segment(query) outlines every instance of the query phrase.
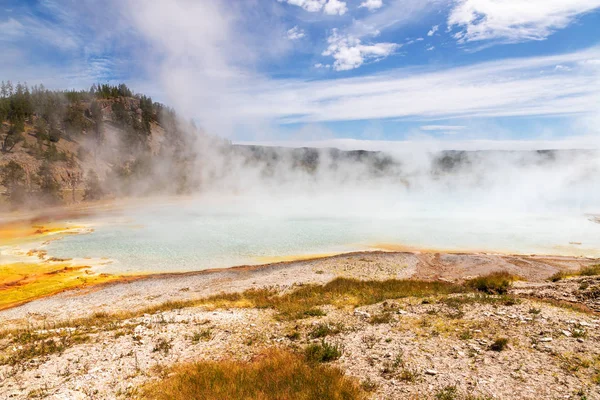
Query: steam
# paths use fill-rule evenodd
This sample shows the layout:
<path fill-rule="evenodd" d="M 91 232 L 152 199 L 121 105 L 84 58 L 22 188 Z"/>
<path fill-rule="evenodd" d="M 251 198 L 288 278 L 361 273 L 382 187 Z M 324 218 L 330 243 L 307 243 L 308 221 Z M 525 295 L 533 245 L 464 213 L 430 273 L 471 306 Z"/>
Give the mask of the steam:
<path fill-rule="evenodd" d="M 598 59 L 598 47 L 564 55 L 494 62 L 437 72 L 404 70 L 372 77 L 313 81 L 273 79 L 259 73 L 262 62 L 286 55 L 290 45 L 286 38 L 287 27 L 274 23 L 258 28 L 248 21 L 265 11 L 251 2 L 231 7 L 230 3 L 209 1 L 183 2 L 126 2 L 126 15 L 155 55 L 152 70 L 170 104 L 183 114 L 199 120 L 206 134 L 193 134 L 198 157 L 191 166 L 199 198 L 240 211 L 277 215 L 343 216 L 352 215 L 387 217 L 424 213 L 468 216 L 566 213 L 576 215 L 600 212 L 600 157 L 597 151 L 599 131 L 591 116 L 598 115 L 598 66 L 589 60 Z M 554 115 L 566 113 L 583 113 L 573 131 L 580 136 L 573 141 L 502 142 L 507 148 L 494 150 L 498 142 L 426 140 L 378 144 L 379 154 L 341 156 L 326 148 L 315 150 L 255 149 L 232 146 L 210 135 L 235 138 L 240 129 L 253 140 L 270 141 L 281 136 L 280 122 L 315 123 L 308 128 L 318 133 L 321 121 L 363 118 L 418 117 L 431 123 L 431 118 L 470 116 L 474 118 L 507 115 Z M 480 124 L 477 132 L 460 131 L 465 139 L 494 129 Z M 360 142 L 352 149 L 366 149 L 368 142 Z M 563 151 L 537 152 L 560 147 Z M 558 64 L 569 67 L 560 71 L 555 68 Z M 446 152 L 450 150 L 473 150 L 469 152 Z M 422 15 L 421 7 L 411 11 Z M 489 76 L 502 77 L 490 82 Z M 337 141 L 330 147 L 340 147 Z"/>

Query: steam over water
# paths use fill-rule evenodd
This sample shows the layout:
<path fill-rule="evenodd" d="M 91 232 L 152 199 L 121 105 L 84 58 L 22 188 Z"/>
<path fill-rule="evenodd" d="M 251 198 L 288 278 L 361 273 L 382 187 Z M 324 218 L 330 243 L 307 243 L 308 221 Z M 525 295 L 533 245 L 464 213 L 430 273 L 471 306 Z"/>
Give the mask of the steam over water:
<path fill-rule="evenodd" d="M 49 255 L 60 257 L 107 257 L 115 261 L 102 269 L 108 272 L 123 273 L 154 272 L 177 272 L 263 263 L 285 258 L 363 250 L 402 248 L 556 255 L 600 257 L 600 226 L 595 217 L 600 207 L 600 159 L 597 152 L 447 153 L 419 162 L 405 158 L 388 158 L 380 153 L 346 155 L 322 153 L 275 150 L 277 158 L 263 150 L 257 155 L 255 148 L 250 156 L 227 158 L 227 168 L 204 173 L 216 177 L 213 183 L 192 198 L 124 209 L 117 213 L 89 221 L 96 229 L 92 234 L 67 237 L 48 246 Z"/>

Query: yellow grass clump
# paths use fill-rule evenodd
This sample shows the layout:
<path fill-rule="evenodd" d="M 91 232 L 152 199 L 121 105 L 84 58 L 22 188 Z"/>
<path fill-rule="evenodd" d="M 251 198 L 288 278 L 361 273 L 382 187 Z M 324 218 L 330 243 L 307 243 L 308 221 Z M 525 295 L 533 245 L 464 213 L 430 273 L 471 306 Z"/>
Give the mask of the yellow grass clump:
<path fill-rule="evenodd" d="M 192 400 L 196 399 L 209 400 L 265 400 L 269 399 L 290 400 L 307 400 L 311 399 L 334 400 L 366 399 L 366 395 L 361 389 L 358 383 L 344 375 L 339 369 L 329 366 L 312 364 L 299 355 L 280 350 L 269 350 L 250 362 L 228 361 L 204 361 L 176 367 L 166 379 L 148 385 L 141 390 L 140 398 L 151 400 Z"/>

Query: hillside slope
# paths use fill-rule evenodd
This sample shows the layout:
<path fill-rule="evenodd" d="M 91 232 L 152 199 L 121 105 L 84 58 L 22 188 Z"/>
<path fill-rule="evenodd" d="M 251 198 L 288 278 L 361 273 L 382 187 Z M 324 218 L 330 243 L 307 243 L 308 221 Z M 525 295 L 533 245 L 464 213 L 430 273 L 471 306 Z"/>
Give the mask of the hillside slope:
<path fill-rule="evenodd" d="M 91 91 L 69 92 L 55 92 L 36 87 L 31 89 L 18 84 L 16 89 L 0 98 L 0 152 L 1 185 L 7 200 L 22 204 L 25 197 L 29 201 L 37 200 L 45 192 L 57 201 L 61 199 L 70 200 L 82 198 L 87 187 L 87 197 L 127 194 L 133 191 L 143 193 L 155 191 L 181 192 L 189 189 L 192 184 L 187 177 L 185 165 L 193 161 L 192 140 L 202 134 L 192 126 L 182 123 L 173 111 L 147 97 L 133 94 L 125 85 L 92 87 Z"/>

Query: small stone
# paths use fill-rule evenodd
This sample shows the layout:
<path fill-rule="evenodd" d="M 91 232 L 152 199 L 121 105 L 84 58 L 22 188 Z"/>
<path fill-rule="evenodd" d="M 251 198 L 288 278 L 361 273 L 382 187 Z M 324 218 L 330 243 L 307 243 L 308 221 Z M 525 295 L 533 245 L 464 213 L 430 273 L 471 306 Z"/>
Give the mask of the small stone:
<path fill-rule="evenodd" d="M 550 337 L 543 337 L 545 338 L 541 338 L 540 337 L 539 342 L 551 342 L 553 339 Z"/>
<path fill-rule="evenodd" d="M 432 369 L 429 369 L 425 371 L 425 374 L 433 376 L 437 375 L 438 373 L 437 371 Z"/>
<path fill-rule="evenodd" d="M 572 335 L 572 333 L 571 332 L 567 330 L 563 330 L 562 333 L 564 335 L 568 337 L 571 337 Z"/>
<path fill-rule="evenodd" d="M 355 310 L 354 313 L 354 315 L 364 318 L 369 318 L 372 316 L 367 312 L 359 310 Z"/>

